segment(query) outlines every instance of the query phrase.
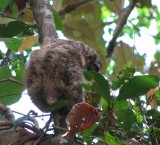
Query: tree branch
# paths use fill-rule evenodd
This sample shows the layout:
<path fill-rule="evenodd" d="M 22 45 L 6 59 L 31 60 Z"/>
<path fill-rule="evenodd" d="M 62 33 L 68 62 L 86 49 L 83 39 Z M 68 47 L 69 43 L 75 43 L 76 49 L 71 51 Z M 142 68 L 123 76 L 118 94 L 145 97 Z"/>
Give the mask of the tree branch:
<path fill-rule="evenodd" d="M 31 0 L 30 5 L 31 3 L 31 8 L 35 19 L 38 30 L 39 36 L 39 40 L 40 44 L 46 43 L 47 42 L 53 39 L 58 38 L 58 36 L 55 28 L 54 19 L 52 14 L 51 7 L 49 3 L 49 0 Z"/>
<path fill-rule="evenodd" d="M 114 48 L 116 44 L 116 41 L 120 34 L 123 28 L 126 23 L 129 16 L 135 6 L 137 2 L 137 0 L 130 0 L 130 4 L 125 8 L 123 9 L 119 16 L 117 23 L 112 39 L 111 39 L 107 48 L 107 57 L 111 56 L 113 52 Z"/>
<path fill-rule="evenodd" d="M 76 9 L 89 3 L 95 1 L 93 0 L 79 0 L 81 1 L 77 1 L 66 6 L 58 12 L 60 16 L 65 15 L 63 14 L 68 13 Z"/>

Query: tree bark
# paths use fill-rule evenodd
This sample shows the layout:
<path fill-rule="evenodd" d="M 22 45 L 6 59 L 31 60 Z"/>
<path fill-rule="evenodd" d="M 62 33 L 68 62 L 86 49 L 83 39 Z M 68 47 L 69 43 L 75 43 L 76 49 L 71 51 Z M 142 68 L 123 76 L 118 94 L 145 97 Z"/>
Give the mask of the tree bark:
<path fill-rule="evenodd" d="M 44 44 L 50 41 L 51 40 L 56 38 L 57 40 L 58 36 L 55 28 L 54 18 L 52 14 L 51 7 L 49 3 L 49 0 L 31 0 L 30 3 L 31 7 L 35 20 L 36 24 L 38 29 L 39 39 L 40 44 Z"/>

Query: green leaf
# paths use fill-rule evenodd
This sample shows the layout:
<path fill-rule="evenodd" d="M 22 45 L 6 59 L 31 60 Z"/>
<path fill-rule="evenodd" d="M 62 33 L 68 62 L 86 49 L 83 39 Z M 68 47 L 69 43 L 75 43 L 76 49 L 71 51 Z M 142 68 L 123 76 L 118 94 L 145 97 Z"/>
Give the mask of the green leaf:
<path fill-rule="evenodd" d="M 121 126 L 125 131 L 129 131 L 129 130 L 132 126 L 132 125 L 136 120 L 133 112 L 130 108 L 129 110 L 130 104 L 129 102 L 125 100 L 120 100 L 122 101 L 117 101 L 114 107 L 114 109 L 115 113 L 118 118 L 118 121 Z M 128 121 L 128 117 L 130 118 Z"/>
<path fill-rule="evenodd" d="M 5 104 L 8 105 L 10 105 L 17 102 L 21 97 L 21 95 L 24 90 L 24 86 L 18 83 L 9 81 L 3 81 L 1 82 L 0 83 L 0 101 Z M 23 84 L 23 80 L 24 76 L 23 78 L 24 65 L 21 65 L 15 69 L 16 76 L 13 76 L 12 73 L 11 69 L 9 69 L 9 66 L 5 66 L 0 68 L 0 80 L 6 80 L 10 78 L 16 81 L 18 81 Z"/>
<path fill-rule="evenodd" d="M 104 22 L 109 16 L 110 18 L 112 14 L 111 11 L 105 6 L 107 5 L 102 5 L 102 6 L 101 10 L 102 8 L 101 18 Z"/>
<path fill-rule="evenodd" d="M 137 122 L 142 123 L 143 122 L 143 118 L 142 115 L 137 115 L 136 118 L 137 118 Z"/>
<path fill-rule="evenodd" d="M 101 98 L 102 111 L 105 113 L 107 112 L 109 103 L 103 98 Z"/>
<path fill-rule="evenodd" d="M 9 4 L 10 0 L 0 0 L 0 11 L 3 11 Z"/>
<path fill-rule="evenodd" d="M 85 83 L 82 83 L 82 87 L 87 91 L 90 91 L 91 89 L 90 85 Z"/>
<path fill-rule="evenodd" d="M 13 127 L 16 129 L 19 125 L 20 124 L 26 120 L 28 120 L 29 116 L 28 115 L 24 115 L 24 116 L 17 119 L 13 122 Z"/>
<path fill-rule="evenodd" d="M 83 73 L 86 80 L 91 81 L 94 77 L 94 75 L 89 71 L 84 71 L 84 73 Z"/>
<path fill-rule="evenodd" d="M 119 140 L 115 137 L 111 135 L 107 130 L 105 133 L 104 131 L 105 142 L 110 145 L 124 145 L 119 141 L 121 140 Z"/>
<path fill-rule="evenodd" d="M 131 67 L 125 67 L 127 68 L 123 68 L 119 73 L 117 77 L 117 78 L 123 82 L 125 82 L 127 80 L 131 80 L 129 79 L 133 78 L 135 71 L 135 69 Z"/>
<path fill-rule="evenodd" d="M 92 126 L 85 130 L 79 133 L 79 134 L 83 136 L 83 140 L 89 145 L 93 142 L 93 138 L 89 138 L 88 136 L 92 136 L 93 131 L 95 130 L 98 125 L 99 124 L 93 124 Z"/>
<path fill-rule="evenodd" d="M 147 76 L 135 76 L 126 83 L 124 84 L 120 90 L 119 95 L 117 99 L 120 100 L 132 98 L 135 98 L 142 95 L 146 94 L 149 90 L 158 86 L 159 82 L 159 80 L 157 76 L 149 75 Z"/>
<path fill-rule="evenodd" d="M 63 26 L 61 18 L 57 12 L 53 9 L 52 11 L 53 11 L 54 20 L 56 27 L 57 30 L 62 30 L 63 28 Z"/>
<path fill-rule="evenodd" d="M 137 124 L 139 123 L 133 123 L 132 128 L 132 134 L 134 131 L 137 135 L 137 133 L 141 133 L 143 129 L 144 128 L 139 128 L 141 127 Z"/>
<path fill-rule="evenodd" d="M 120 100 L 122 101 L 117 101 L 114 107 L 114 110 L 118 111 L 122 110 L 120 111 L 128 109 L 130 107 L 130 103 L 129 102 L 125 100 Z"/>
<path fill-rule="evenodd" d="M 92 130 L 92 135 L 98 137 L 103 137 L 104 133 L 104 131 L 101 125 L 101 123 L 99 124 L 93 124 L 98 126 L 95 127 L 97 128 L 94 128 L 93 132 Z"/>
<path fill-rule="evenodd" d="M 48 106 L 48 109 L 52 110 L 50 111 L 55 111 L 59 110 L 65 106 L 69 105 L 70 102 L 67 100 L 58 100 L 55 105 L 51 106 Z"/>
<path fill-rule="evenodd" d="M 12 13 L 15 14 L 18 12 L 18 6 L 14 3 L 13 2 L 12 9 Z"/>
<path fill-rule="evenodd" d="M 112 88 L 113 90 L 117 90 L 122 84 L 121 84 L 120 80 L 116 80 L 118 81 L 114 81 L 112 84 Z"/>
<path fill-rule="evenodd" d="M 127 109 L 125 110 L 121 111 L 123 110 L 115 110 L 115 113 L 118 119 L 119 125 L 127 132 L 129 132 L 131 128 L 133 123 L 136 122 L 136 119 L 132 110 L 131 109 Z"/>
<path fill-rule="evenodd" d="M 158 119 L 159 121 L 160 116 L 160 112 L 154 109 L 150 109 L 152 110 L 148 110 L 145 115 L 146 121 L 147 119 L 147 124 L 148 126 L 152 126 Z M 154 127 L 159 127 L 160 129 L 160 124 L 158 123 L 159 124 L 155 124 Z"/>
<path fill-rule="evenodd" d="M 107 80 L 100 74 L 96 72 L 88 71 L 84 71 L 84 75 L 86 79 L 90 81 L 93 80 L 93 86 L 96 92 L 104 98 L 105 100 L 110 101 L 110 95 L 109 84 Z"/>
<path fill-rule="evenodd" d="M 17 52 L 19 49 L 21 45 L 22 41 L 22 39 L 18 38 L 10 38 L 12 39 L 8 39 L 10 40 L 5 42 L 5 43 L 7 47 L 15 52 Z"/>
<path fill-rule="evenodd" d="M 28 25 L 25 26 L 24 34 L 29 36 L 34 35 L 34 32 L 32 28 Z"/>
<path fill-rule="evenodd" d="M 20 62 L 15 62 L 14 65 L 15 65 L 14 68 L 15 66 L 14 70 L 16 74 L 16 79 L 22 82 L 24 82 L 24 78 L 25 68 L 25 64 Z"/>
<path fill-rule="evenodd" d="M 24 22 L 18 21 L 13 21 L 11 22 L 7 23 L 9 24 L 1 24 L 0 26 L 0 30 L 1 34 L 0 32 L 0 37 L 7 38 L 9 38 L 17 35 L 21 33 L 25 30 L 25 26 L 26 26 Z"/>
<path fill-rule="evenodd" d="M 148 110 L 145 115 L 146 115 L 146 117 L 150 118 L 151 117 L 153 119 L 159 119 L 160 117 L 160 112 L 154 109 L 150 109 L 152 110 Z"/>

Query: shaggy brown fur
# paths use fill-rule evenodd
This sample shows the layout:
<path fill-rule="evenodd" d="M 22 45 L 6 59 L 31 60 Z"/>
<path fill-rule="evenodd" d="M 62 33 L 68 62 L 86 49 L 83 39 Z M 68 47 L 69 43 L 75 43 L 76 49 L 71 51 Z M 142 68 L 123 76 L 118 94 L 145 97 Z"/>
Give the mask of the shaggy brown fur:
<path fill-rule="evenodd" d="M 28 93 L 31 98 L 33 102 L 41 111 L 46 112 L 52 112 L 47 106 L 52 106 L 60 99 L 70 100 L 70 105 L 64 108 L 65 112 L 69 112 L 72 106 L 77 103 L 82 101 L 83 94 L 81 85 L 83 78 L 83 72 L 86 68 L 88 70 L 99 71 L 101 64 L 100 59 L 96 53 L 88 46 L 80 42 L 76 42 L 76 41 L 56 39 L 51 41 L 48 45 L 42 46 L 42 48 L 38 50 L 33 51 L 30 57 L 29 63 L 26 70 L 26 85 Z"/>

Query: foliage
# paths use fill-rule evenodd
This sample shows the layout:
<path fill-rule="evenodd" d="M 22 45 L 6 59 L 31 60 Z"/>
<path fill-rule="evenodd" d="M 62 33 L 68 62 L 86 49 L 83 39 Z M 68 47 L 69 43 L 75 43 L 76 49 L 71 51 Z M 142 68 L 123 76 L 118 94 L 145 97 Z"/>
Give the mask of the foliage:
<path fill-rule="evenodd" d="M 97 102 L 101 107 L 103 112 L 98 123 L 94 129 L 92 129 L 92 132 L 88 132 L 87 136 L 93 137 L 98 140 L 99 143 L 103 143 L 103 142 L 111 144 L 122 144 L 125 138 L 133 138 L 138 136 L 145 142 L 153 142 L 158 138 L 150 138 L 150 135 L 155 132 L 159 132 L 158 125 L 157 121 L 160 114 L 159 111 L 147 109 L 147 105 L 150 102 L 146 102 L 142 97 L 144 95 L 151 89 L 157 87 L 159 83 L 158 77 L 149 75 L 139 76 L 134 76 L 133 68 L 125 68 L 118 74 L 116 82 L 120 81 L 118 86 L 114 86 L 114 90 L 107 88 L 110 86 L 104 85 L 103 81 L 108 81 L 101 75 L 94 72 L 85 72 L 84 76 L 85 76 L 87 80 L 91 80 L 85 85 L 93 86 L 93 93 L 95 92 L 102 97 L 100 101 L 101 102 Z M 101 79 L 101 85 L 103 85 L 103 90 L 99 91 L 95 86 L 96 83 L 98 86 Z M 90 144 L 90 140 L 86 139 L 85 141 L 86 131 L 79 134 L 83 137 L 84 134 L 84 141 Z M 108 94 L 106 99 L 103 97 L 103 93 Z M 150 119 L 151 115 L 155 114 L 154 119 Z M 100 135 L 97 131 L 96 133 L 97 129 L 102 131 Z M 93 76 L 97 76 L 97 80 L 95 79 L 92 80 Z M 150 126 L 157 129 L 153 130 L 150 127 Z M 156 123 L 156 126 L 152 126 L 152 125 Z M 103 104 L 105 107 L 101 106 Z M 93 141 L 95 139 L 92 139 L 92 143 Z M 105 103 L 104 104 L 104 99 L 105 99 Z M 115 80 L 113 83 L 115 84 Z"/>
<path fill-rule="evenodd" d="M 155 26 L 155 31 L 151 34 L 147 34 L 154 39 L 153 46 L 159 45 L 160 33 L 160 10 L 157 5 L 152 5 L 150 0 L 139 0 L 133 11 L 134 15 L 130 15 L 126 24 L 123 28 L 117 41 L 112 57 L 106 58 L 106 47 L 112 37 L 115 30 L 115 26 L 123 7 L 123 0 L 116 1 L 102 0 L 91 2 L 74 9 L 70 12 L 62 13 L 62 9 L 68 5 L 72 4 L 75 0 L 54 0 L 53 9 L 52 9 L 57 30 L 61 30 L 66 37 L 82 41 L 91 46 L 98 52 L 102 60 L 103 68 L 100 74 L 98 73 L 85 71 L 84 76 L 86 80 L 82 85 L 84 89 L 86 103 L 100 109 L 102 113 L 97 121 L 91 120 L 93 124 L 90 128 L 89 125 L 85 124 L 86 127 L 76 130 L 73 125 L 72 128 L 77 135 L 77 140 L 90 144 L 104 144 L 117 145 L 126 144 L 126 140 L 133 138 L 146 144 L 156 145 L 160 144 L 160 119 L 160 113 L 159 109 L 160 103 L 159 76 L 160 77 L 159 69 L 160 63 L 160 53 L 157 49 L 153 60 L 147 67 L 145 64 L 146 59 L 145 54 L 140 54 L 137 49 L 136 38 L 140 39 L 145 32 Z M 0 20 L 0 39 L 3 43 L 0 44 L 5 44 L 5 50 L 0 46 L 0 101 L 8 105 L 18 102 L 21 97 L 22 93 L 25 89 L 24 82 L 25 65 L 33 47 L 38 46 L 39 48 L 37 32 L 34 26 L 34 20 L 33 15 L 26 1 L 16 1 L 2 0 L 0 4 L 0 9 L 1 13 Z M 53 109 L 58 110 L 69 103 L 62 99 Z M 19 122 L 23 122 L 26 118 L 22 117 Z M 81 112 L 78 117 L 84 117 Z M 148 94 L 152 89 L 152 92 L 149 96 Z M 145 39 L 142 43 L 146 44 Z M 140 75 L 136 74 L 140 71 Z M 83 111 L 79 108 L 79 112 Z M 93 110 L 88 113 L 93 113 Z M 24 9 L 22 14 L 22 9 Z"/>

